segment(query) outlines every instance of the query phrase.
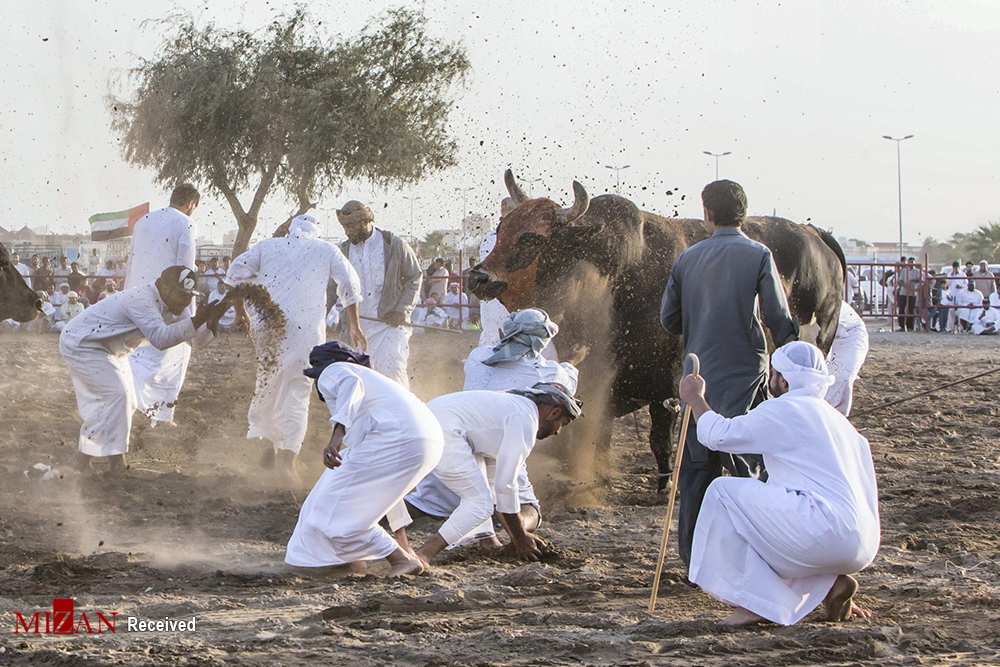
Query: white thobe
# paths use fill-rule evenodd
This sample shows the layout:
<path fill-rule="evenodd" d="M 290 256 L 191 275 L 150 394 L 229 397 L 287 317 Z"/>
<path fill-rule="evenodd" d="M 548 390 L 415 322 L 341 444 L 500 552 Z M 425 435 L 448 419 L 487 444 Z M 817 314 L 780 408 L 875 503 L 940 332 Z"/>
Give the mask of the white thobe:
<path fill-rule="evenodd" d="M 85 310 L 66 324 L 59 338 L 59 349 L 70 371 L 82 423 L 79 439 L 79 451 L 92 456 L 106 456 L 123 454 L 127 451 L 132 414 L 136 406 L 135 389 L 128 354 L 146 340 L 157 349 L 167 349 L 191 339 L 195 334 L 190 317 L 184 316 L 169 324 L 167 318 L 173 319 L 160 297 L 155 285 L 144 285 L 113 294 Z"/>
<path fill-rule="evenodd" d="M 31 288 L 32 285 L 30 276 L 31 274 L 31 270 L 28 266 L 21 262 L 17 263 L 14 267 L 23 278 L 27 286 Z"/>
<path fill-rule="evenodd" d="M 460 292 L 456 294 L 449 291 L 444 297 L 443 302 L 443 309 L 449 318 L 457 322 L 461 319 L 463 323 L 467 323 L 469 319 L 468 297 L 464 293 Z"/>
<path fill-rule="evenodd" d="M 1000 329 L 1000 311 L 991 307 L 984 312 L 981 317 L 972 322 L 972 331 L 975 335 L 990 334 L 997 333 Z M 991 323 L 994 326 L 990 327 Z"/>
<path fill-rule="evenodd" d="M 833 407 L 846 416 L 850 414 L 853 398 L 853 387 L 868 353 L 869 347 L 869 339 L 867 329 L 863 320 L 849 303 L 843 302 L 841 306 L 836 333 L 827 361 L 828 369 L 835 379 L 834 384 L 829 387 L 825 398 Z"/>
<path fill-rule="evenodd" d="M 385 258 L 384 237 L 376 227 L 369 238 L 362 243 L 349 245 L 349 260 L 360 278 L 363 298 L 360 308 L 361 327 L 368 341 L 368 351 L 373 369 L 400 383 L 404 387 L 409 387 L 408 366 L 410 327 L 405 326 L 393 327 L 379 321 L 379 309 L 385 276 Z"/>
<path fill-rule="evenodd" d="M 959 305 L 962 292 L 967 291 L 964 271 L 956 271 L 949 269 L 946 275 L 949 277 L 960 277 L 964 280 L 955 280 L 951 279 L 947 280 L 947 286 L 946 293 L 949 298 L 948 305 Z M 946 327 L 948 331 L 953 331 L 957 328 L 958 314 L 959 310 L 951 307 L 948 311 L 948 322 Z"/>
<path fill-rule="evenodd" d="M 984 298 L 982 293 L 976 289 L 970 290 L 966 289 L 959 293 L 956 305 L 961 306 L 957 310 L 957 318 L 972 323 L 978 318 L 981 311 Z"/>
<path fill-rule="evenodd" d="M 721 477 L 713 481 L 705 494 L 694 533 L 689 579 L 708 593 L 731 605 L 739 606 L 773 622 L 790 626 L 803 618 L 823 601 L 838 575 L 854 573 L 870 565 L 879 549 L 880 537 L 877 486 L 868 442 L 827 402 L 810 394 L 793 391 L 761 404 L 745 415 L 729 419 L 710 411 L 701 416 L 697 424 L 698 440 L 709 449 L 734 454 L 761 453 L 769 476 L 766 483 L 751 478 Z"/>
<path fill-rule="evenodd" d="M 503 391 L 529 388 L 539 382 L 555 382 L 565 385 L 571 394 L 575 394 L 578 382 L 578 370 L 569 362 L 560 363 L 541 357 L 537 358 L 525 357 L 516 361 L 504 362 L 490 366 L 482 362 L 493 354 L 493 347 L 478 347 L 472 351 L 465 363 L 465 377 L 464 390 L 482 390 Z M 407 502 L 427 514 L 438 517 L 448 517 L 459 505 L 459 497 L 442 483 L 432 472 L 418 484 L 417 488 L 406 497 Z M 518 472 L 519 505 L 533 505 L 540 510 L 540 504 L 529 478 L 526 464 L 522 464 Z M 486 532 L 493 533 L 491 524 Z"/>
<path fill-rule="evenodd" d="M 434 470 L 436 477 L 459 498 L 459 503 L 438 531 L 441 536 L 450 546 L 476 534 L 492 531 L 491 518 L 495 507 L 500 513 L 513 514 L 520 511 L 519 471 L 533 448 L 539 424 L 538 409 L 532 400 L 509 393 L 476 390 L 446 394 L 430 401 L 428 407 L 440 423 L 444 436 L 444 451 L 440 462 Z"/>
<path fill-rule="evenodd" d="M 504 305 L 498 299 L 480 300 L 480 312 L 481 332 L 479 342 L 479 346 L 494 346 L 500 342 L 500 335 L 499 330 L 502 323 L 510 314 Z M 479 254 L 480 262 L 484 261 L 496 245 L 497 234 L 494 230 L 489 232 L 480 245 Z"/>
<path fill-rule="evenodd" d="M 397 549 L 399 545 L 378 523 L 385 515 L 393 532 L 409 524 L 410 520 L 402 498 L 441 458 L 443 443 L 441 427 L 426 405 L 399 384 L 368 368 L 341 361 L 326 367 L 318 381 L 318 387 L 330 412 L 330 425 L 343 424 L 345 431 L 339 468 L 325 470 L 303 503 L 295 529 L 287 546 L 285 562 L 293 566 L 318 567 L 384 558 Z"/>
<path fill-rule="evenodd" d="M 166 268 L 179 265 L 194 268 L 196 251 L 192 219 L 171 206 L 150 213 L 135 223 L 124 288 L 153 284 Z M 135 383 L 137 408 L 148 414 L 154 425 L 158 422 L 173 422 L 175 404 L 183 385 L 191 354 L 191 344 L 185 343 L 160 351 L 151 345 L 140 346 L 129 358 Z"/>
<path fill-rule="evenodd" d="M 360 287 L 357 275 L 338 247 L 323 240 L 290 236 L 263 240 L 232 261 L 226 280 L 231 286 L 251 281 L 262 285 L 286 317 L 286 335 L 277 354 L 278 368 L 273 372 L 258 372 L 254 396 L 249 409 L 247 439 L 261 438 L 269 440 L 275 448 L 299 452 L 307 429 L 311 382 L 302 372 L 309 364 L 309 355 L 313 347 L 326 342 L 326 291 L 330 279 L 336 283 L 341 302 L 347 307 L 360 300 Z M 251 312 L 251 333 L 256 346 L 272 345 L 259 318 Z M 275 350 L 257 349 L 258 358 Z"/>

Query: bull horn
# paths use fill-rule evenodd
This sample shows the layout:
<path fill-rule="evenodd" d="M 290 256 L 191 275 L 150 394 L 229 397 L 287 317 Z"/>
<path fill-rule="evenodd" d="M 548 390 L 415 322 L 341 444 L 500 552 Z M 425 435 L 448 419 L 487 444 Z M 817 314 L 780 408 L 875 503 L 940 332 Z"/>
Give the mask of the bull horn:
<path fill-rule="evenodd" d="M 585 214 L 589 206 L 589 196 L 583 186 L 578 181 L 573 182 L 574 197 L 575 197 L 572 207 L 559 209 L 555 215 L 555 220 L 557 224 L 568 224 L 573 222 Z"/>
<path fill-rule="evenodd" d="M 520 204 L 528 200 L 529 198 L 519 186 L 513 174 L 512 170 L 508 168 L 505 172 L 504 180 L 509 194 L 516 204 Z"/>

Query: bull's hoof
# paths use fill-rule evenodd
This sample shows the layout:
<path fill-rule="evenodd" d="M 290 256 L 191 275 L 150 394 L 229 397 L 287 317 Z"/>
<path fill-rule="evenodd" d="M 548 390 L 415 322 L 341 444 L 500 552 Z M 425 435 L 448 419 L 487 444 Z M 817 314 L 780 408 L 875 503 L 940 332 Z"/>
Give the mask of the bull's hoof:
<path fill-rule="evenodd" d="M 667 493 L 670 489 L 670 484 L 672 473 L 666 473 L 664 474 L 659 474 L 657 478 L 657 493 L 662 495 Z"/>

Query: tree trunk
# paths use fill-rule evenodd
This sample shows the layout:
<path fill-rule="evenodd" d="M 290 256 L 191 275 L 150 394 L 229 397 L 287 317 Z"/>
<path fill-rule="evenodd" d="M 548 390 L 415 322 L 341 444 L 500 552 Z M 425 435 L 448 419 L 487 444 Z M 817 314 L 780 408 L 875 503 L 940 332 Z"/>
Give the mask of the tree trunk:
<path fill-rule="evenodd" d="M 252 218 L 248 215 L 244 215 L 240 222 L 237 235 L 233 246 L 232 255 L 234 258 L 245 252 L 248 248 L 251 239 L 255 230 L 257 222 L 256 218 Z"/>

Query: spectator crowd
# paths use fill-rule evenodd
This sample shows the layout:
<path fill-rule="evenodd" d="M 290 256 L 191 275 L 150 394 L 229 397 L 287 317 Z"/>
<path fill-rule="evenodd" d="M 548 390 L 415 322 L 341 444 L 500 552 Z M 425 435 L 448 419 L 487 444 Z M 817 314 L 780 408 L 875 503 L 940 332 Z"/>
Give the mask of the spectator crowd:
<path fill-rule="evenodd" d="M 899 264 L 878 274 L 871 268 L 858 272 L 855 267 L 850 267 L 847 278 L 848 299 L 858 311 L 883 312 L 895 316 L 900 331 L 919 331 L 943 333 L 967 333 L 977 335 L 996 335 L 1000 329 L 1000 275 L 994 273 L 985 259 L 977 267 L 970 260 L 963 265 L 957 260 L 952 263 L 951 268 L 940 272 L 920 266 L 913 257 L 901 257 Z"/>

